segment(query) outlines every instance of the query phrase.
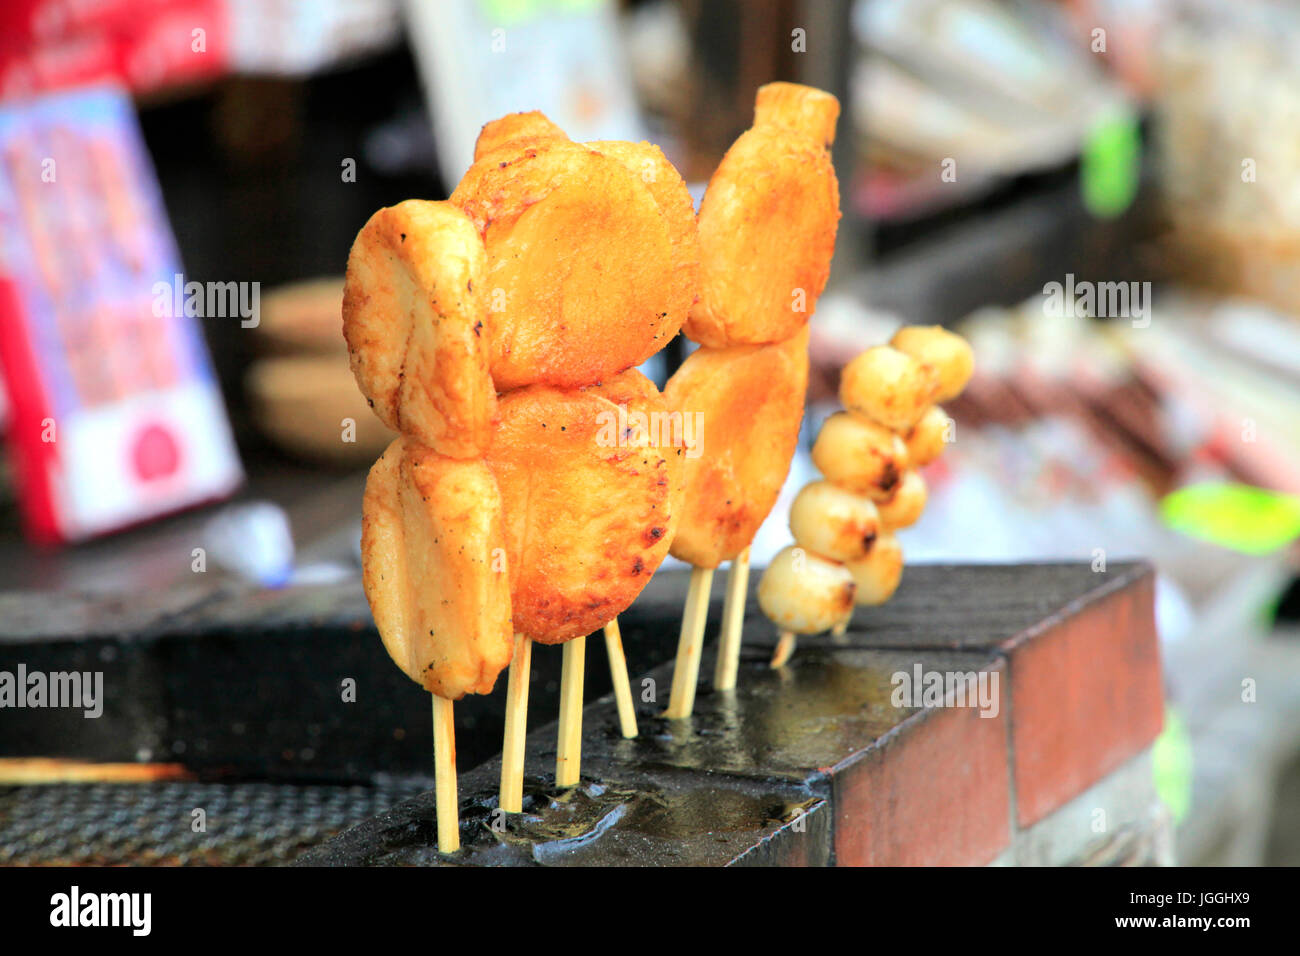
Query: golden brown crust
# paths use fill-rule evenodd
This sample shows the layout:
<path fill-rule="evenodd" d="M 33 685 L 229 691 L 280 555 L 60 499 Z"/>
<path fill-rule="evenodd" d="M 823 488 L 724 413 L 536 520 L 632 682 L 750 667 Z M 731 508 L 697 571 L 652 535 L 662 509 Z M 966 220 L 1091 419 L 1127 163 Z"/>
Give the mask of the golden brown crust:
<path fill-rule="evenodd" d="M 815 481 L 804 486 L 791 504 L 789 526 L 797 544 L 804 549 L 829 559 L 841 561 L 859 558 L 870 548 L 880 529 L 880 518 L 876 505 L 868 499 L 849 493 L 827 481 Z"/>
<path fill-rule="evenodd" d="M 473 165 L 451 197 L 478 227 L 488 253 L 487 295 L 493 322 L 491 371 L 500 392 L 536 383 L 571 388 L 599 381 L 638 364 L 667 344 L 675 301 L 674 257 L 668 221 L 650 190 L 618 160 L 569 141 L 548 140 L 511 154 L 510 148 L 497 149 Z"/>
<path fill-rule="evenodd" d="M 358 234 L 349 255 L 342 308 L 343 334 L 348 346 L 350 364 L 359 386 L 383 424 L 442 454 L 458 458 L 478 457 L 489 442 L 496 401 L 488 366 L 489 329 L 484 300 L 486 255 L 476 231 L 465 215 L 449 203 L 411 200 L 377 211 Z"/>
<path fill-rule="evenodd" d="M 868 496 L 877 503 L 891 499 L 902 480 L 908 466 L 906 446 L 898 435 L 878 423 L 841 411 L 833 414 L 824 422 L 811 451 L 812 462 L 830 482 L 851 493 Z"/>
<path fill-rule="evenodd" d="M 667 223 L 671 245 L 673 281 L 667 311 L 660 324 L 657 340 L 661 347 L 674 337 L 681 328 L 698 295 L 700 262 L 699 238 L 694 203 L 684 181 L 657 146 L 647 142 L 595 141 L 585 144 L 588 148 L 614 159 L 635 175 L 646 185 Z"/>
<path fill-rule="evenodd" d="M 687 336 L 710 347 L 783 341 L 805 325 L 827 280 L 839 216 L 838 187 L 828 154 L 817 145 L 779 129 L 764 128 L 747 131 L 729 149 L 710 182 L 700 209 L 701 295 L 684 326 Z"/>
<path fill-rule="evenodd" d="M 686 415 L 698 412 L 704 416 L 695 457 L 686 456 L 686 494 L 681 523 L 671 549 L 673 555 L 698 567 L 713 567 L 736 556 L 747 547 L 775 503 L 797 445 L 808 372 L 806 328 L 787 341 L 767 346 L 740 346 L 724 349 L 702 348 L 691 354 L 668 382 L 663 393 L 671 408 Z"/>
<path fill-rule="evenodd" d="M 935 368 L 889 346 L 875 346 L 864 351 L 847 363 L 841 371 L 839 394 L 840 401 L 848 411 L 902 434 L 910 430 L 933 403 L 941 382 Z"/>
<path fill-rule="evenodd" d="M 756 94 L 754 127 L 773 126 L 785 127 L 827 148 L 833 144 L 840 110 L 838 100 L 833 95 L 809 86 L 786 82 L 773 82 L 760 87 Z"/>
<path fill-rule="evenodd" d="M 508 114 L 483 126 L 475 145 L 474 158 L 476 162 L 488 154 L 505 147 L 517 148 L 553 140 L 568 140 L 565 132 L 540 111 L 530 111 Z"/>
<path fill-rule="evenodd" d="M 682 329 L 691 339 L 716 349 L 737 344 L 771 343 L 785 340 L 806 324 L 827 281 L 840 214 L 838 185 L 831 161 L 820 137 L 810 139 L 807 116 L 826 118 L 823 97 L 838 106 L 833 97 L 802 86 L 797 94 L 765 87 L 756 114 L 760 121 L 732 144 L 710 181 L 698 217 L 701 257 L 700 296 Z"/>
<path fill-rule="evenodd" d="M 944 450 L 952 424 L 951 420 L 941 406 L 931 405 L 916 424 L 904 437 L 909 463 L 913 468 L 921 468 L 939 458 Z"/>
<path fill-rule="evenodd" d="M 362 530 L 363 584 L 379 633 L 392 659 L 410 677 L 432 693 L 455 701 L 467 693 L 490 693 L 498 674 L 509 664 L 513 648 L 508 567 L 500 497 L 494 478 L 483 461 L 460 461 L 436 454 L 403 438 L 396 439 L 371 469 L 365 489 Z"/>
<path fill-rule="evenodd" d="M 974 368 L 974 355 L 969 343 L 959 335 L 938 326 L 904 326 L 897 331 L 891 340 L 891 346 L 911 356 L 917 361 L 933 367 L 936 377 L 936 401 L 947 401 L 959 395 L 971 378 Z"/>
<path fill-rule="evenodd" d="M 486 460 L 499 484 L 503 501 L 515 629 L 541 643 L 559 643 L 594 632 L 633 603 L 664 557 L 678 524 L 683 485 L 682 449 L 647 445 L 652 436 L 637 433 L 618 412 L 667 412 L 667 406 L 648 379 L 633 369 L 596 387 L 568 391 L 538 384 L 502 396 L 500 422 Z"/>

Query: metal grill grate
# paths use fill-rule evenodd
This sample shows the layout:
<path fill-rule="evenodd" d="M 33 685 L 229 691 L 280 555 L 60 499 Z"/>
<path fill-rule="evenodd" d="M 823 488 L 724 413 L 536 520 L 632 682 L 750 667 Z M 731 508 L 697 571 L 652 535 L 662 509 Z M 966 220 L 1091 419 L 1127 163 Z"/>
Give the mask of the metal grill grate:
<path fill-rule="evenodd" d="M 180 782 L 129 784 L 52 784 L 0 787 L 0 865 L 284 865 L 292 862 L 299 854 L 345 828 L 427 788 L 429 781 L 409 780 L 364 787 L 254 783 L 227 784 Z M 203 809 L 205 830 L 197 830 L 195 809 Z"/>

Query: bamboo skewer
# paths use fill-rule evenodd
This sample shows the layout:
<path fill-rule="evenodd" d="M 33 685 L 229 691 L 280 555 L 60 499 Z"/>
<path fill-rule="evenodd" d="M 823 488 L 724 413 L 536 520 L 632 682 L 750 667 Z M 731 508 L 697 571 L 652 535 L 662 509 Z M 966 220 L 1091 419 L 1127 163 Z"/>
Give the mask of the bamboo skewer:
<path fill-rule="evenodd" d="M 514 651 L 509 668 L 505 716 L 505 728 L 503 745 L 499 805 L 503 811 L 510 813 L 522 812 L 523 776 L 527 727 L 527 710 L 530 680 L 532 639 L 522 634 L 516 634 Z"/>
<path fill-rule="evenodd" d="M 637 737 L 638 729 L 626 662 L 617 617 L 604 626 L 604 635 L 612 682 L 618 710 L 621 731 L 624 738 L 631 739 Z"/>
<path fill-rule="evenodd" d="M 726 691 L 734 689 L 736 683 L 745 609 L 747 599 L 750 564 L 750 548 L 746 547 L 732 562 L 727 584 L 718 654 L 715 664 L 714 683 L 715 690 Z"/>
<path fill-rule="evenodd" d="M 780 634 L 778 643 L 770 663 L 771 669 L 779 669 L 785 666 L 795 650 L 796 644 L 796 635 L 791 632 L 785 631 Z"/>
<path fill-rule="evenodd" d="M 558 738 L 556 766 L 556 783 L 560 788 L 578 785 L 580 778 L 582 713 L 585 658 L 585 637 L 579 637 L 564 643 L 563 649 Z"/>
<path fill-rule="evenodd" d="M 435 800 L 437 824 L 438 846 L 441 853 L 456 853 L 460 848 L 455 743 L 452 701 L 433 694 L 432 702 L 435 778 Z"/>
<path fill-rule="evenodd" d="M 714 569 L 695 567 L 692 571 L 680 635 L 669 705 L 664 716 L 670 719 L 683 719 L 692 715 L 711 588 Z"/>

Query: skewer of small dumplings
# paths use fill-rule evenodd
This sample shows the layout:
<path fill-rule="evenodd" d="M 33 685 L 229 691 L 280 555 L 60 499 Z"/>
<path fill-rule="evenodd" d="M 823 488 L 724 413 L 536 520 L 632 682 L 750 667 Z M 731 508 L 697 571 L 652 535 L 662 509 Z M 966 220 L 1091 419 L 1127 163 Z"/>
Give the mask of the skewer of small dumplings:
<path fill-rule="evenodd" d="M 842 373 L 839 396 L 845 409 L 828 417 L 813 446 L 812 459 L 825 478 L 804 486 L 792 505 L 789 522 L 795 543 L 779 551 L 763 574 L 758 591 L 759 606 L 780 630 L 771 668 L 783 667 L 794 652 L 797 636 L 831 631 L 834 640 L 844 636 L 856 605 L 881 605 L 890 599 L 901 581 L 904 557 L 895 532 L 915 524 L 927 504 L 927 487 L 918 470 L 938 458 L 953 435 L 953 423 L 937 402 L 952 400 L 963 390 L 973 371 L 973 352 L 963 338 L 940 327 L 904 326 L 886 346 L 871 347 L 848 362 Z"/>

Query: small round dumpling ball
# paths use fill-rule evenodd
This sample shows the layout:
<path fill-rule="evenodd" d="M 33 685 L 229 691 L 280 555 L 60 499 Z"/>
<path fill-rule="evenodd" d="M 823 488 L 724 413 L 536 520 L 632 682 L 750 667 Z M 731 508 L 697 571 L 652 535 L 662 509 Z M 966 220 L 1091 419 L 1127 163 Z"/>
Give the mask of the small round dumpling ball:
<path fill-rule="evenodd" d="M 855 584 L 845 565 L 818 556 L 798 546 L 787 546 L 775 556 L 761 578 L 758 589 L 758 600 L 763 613 L 781 630 L 797 634 L 815 634 L 848 622 L 854 607 Z"/>
<path fill-rule="evenodd" d="M 827 481 L 817 481 L 807 485 L 800 491 L 791 508 L 789 526 L 797 544 L 822 556 L 842 561 L 863 557 L 874 541 L 880 524 L 876 506 L 870 499 L 844 490 Z"/>
<path fill-rule="evenodd" d="M 942 454 L 952 432 L 953 424 L 952 420 L 940 406 L 934 405 L 928 409 L 904 438 L 911 466 L 915 468 L 921 468 L 939 458 Z"/>
<path fill-rule="evenodd" d="M 933 401 L 946 401 L 956 397 L 965 387 L 972 375 L 974 366 L 973 352 L 968 342 L 962 337 L 939 326 L 903 326 L 893 337 L 890 344 L 896 349 L 909 355 L 922 363 L 930 365 L 936 370 L 939 381 L 938 391 Z"/>
<path fill-rule="evenodd" d="M 901 579 L 904 561 L 901 546 L 893 534 L 882 531 L 871 549 L 863 559 L 847 563 L 846 566 L 856 586 L 855 600 L 858 605 L 877 605 L 885 603 L 893 595 Z"/>
<path fill-rule="evenodd" d="M 875 346 L 864 351 L 849 362 L 841 372 L 840 401 L 849 411 L 896 431 L 905 431 L 911 428 L 933 402 L 938 388 L 938 376 L 934 368 L 890 346 Z"/>
<path fill-rule="evenodd" d="M 847 491 L 867 496 L 878 502 L 891 497 L 901 480 L 908 463 L 906 446 L 898 435 L 884 426 L 864 420 L 846 412 L 837 412 L 829 417 L 823 425 L 812 450 L 812 462 L 830 482 Z"/>
<path fill-rule="evenodd" d="M 892 498 L 878 504 L 878 512 L 881 526 L 886 529 L 893 530 L 909 527 L 919 519 L 924 510 L 928 495 L 924 480 L 916 470 L 908 469 Z"/>

